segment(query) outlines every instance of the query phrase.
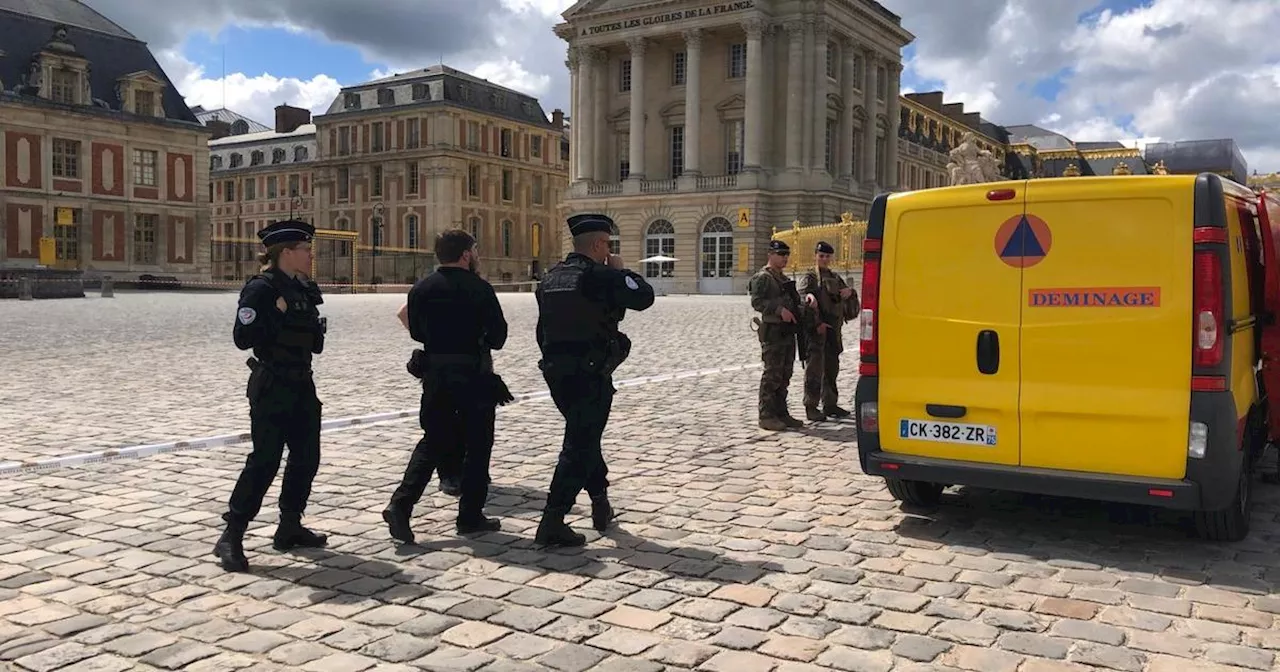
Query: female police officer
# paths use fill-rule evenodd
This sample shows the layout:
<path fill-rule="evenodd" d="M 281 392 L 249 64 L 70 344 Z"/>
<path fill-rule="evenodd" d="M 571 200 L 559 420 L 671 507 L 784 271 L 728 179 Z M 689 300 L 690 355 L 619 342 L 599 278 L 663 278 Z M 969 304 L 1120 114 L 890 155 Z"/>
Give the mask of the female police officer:
<path fill-rule="evenodd" d="M 302 527 L 301 520 L 319 464 L 321 409 L 311 372 L 312 355 L 323 352 L 326 323 L 316 308 L 322 301 L 319 288 L 304 275 L 311 267 L 311 242 L 315 228 L 304 222 L 286 219 L 257 232 L 266 250 L 259 258 L 264 268 L 242 288 L 233 333 L 234 342 L 242 351 L 252 348 L 254 356 L 246 360 L 251 372 L 246 390 L 250 405 L 252 448 L 230 498 L 227 512 L 222 516 L 227 525 L 213 552 L 226 571 L 248 571 L 248 562 L 243 550 L 243 536 L 249 522 L 257 516 L 264 497 L 278 471 L 285 444 L 289 450 L 279 501 L 281 519 L 273 538 L 273 548 L 284 551 L 297 547 L 323 547 L 328 539 Z"/>

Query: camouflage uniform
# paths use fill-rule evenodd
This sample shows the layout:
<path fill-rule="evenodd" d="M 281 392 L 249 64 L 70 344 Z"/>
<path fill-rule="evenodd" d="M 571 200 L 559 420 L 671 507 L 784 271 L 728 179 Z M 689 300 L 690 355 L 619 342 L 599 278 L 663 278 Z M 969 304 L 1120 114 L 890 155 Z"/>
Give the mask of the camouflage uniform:
<path fill-rule="evenodd" d="M 847 417 L 850 413 L 838 406 L 837 380 L 839 372 L 839 357 L 843 350 L 842 326 L 859 313 L 859 300 L 856 291 L 847 299 L 841 299 L 840 291 L 849 286 L 839 275 L 828 269 L 814 268 L 807 271 L 800 283 L 799 293 L 802 297 L 813 293 L 817 304 L 814 319 L 807 325 L 809 346 L 805 358 L 804 404 L 807 418 L 815 421 L 831 417 Z M 818 331 L 819 324 L 827 324 L 825 334 Z"/>
<path fill-rule="evenodd" d="M 753 320 L 758 326 L 758 334 L 762 348 L 763 371 L 759 388 L 758 407 L 760 426 L 767 429 L 779 430 L 788 426 L 797 427 L 804 424 L 789 414 L 786 401 L 797 352 L 797 339 L 803 326 L 800 322 L 803 316 L 802 305 L 793 280 L 766 265 L 750 280 L 749 289 L 752 308 L 762 314 Z M 780 310 L 785 307 L 797 318 L 795 323 L 783 322 Z"/>

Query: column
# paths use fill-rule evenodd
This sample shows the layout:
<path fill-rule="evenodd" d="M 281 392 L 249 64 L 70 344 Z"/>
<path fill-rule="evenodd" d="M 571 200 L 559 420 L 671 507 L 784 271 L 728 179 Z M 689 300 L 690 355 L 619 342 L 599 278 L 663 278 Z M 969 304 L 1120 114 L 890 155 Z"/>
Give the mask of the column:
<path fill-rule="evenodd" d="M 579 50 L 579 73 L 577 89 L 578 115 L 573 119 L 574 133 L 576 141 L 572 149 L 577 156 L 578 172 L 581 180 L 593 180 L 595 175 L 593 163 L 594 149 L 592 130 L 594 113 L 593 96 L 595 75 L 594 70 L 594 49 L 587 47 Z"/>
<path fill-rule="evenodd" d="M 595 50 L 592 131 L 591 140 L 594 151 L 593 176 L 595 180 L 603 182 L 617 182 L 618 165 L 609 165 L 610 149 L 614 144 L 607 118 L 609 113 L 608 104 L 610 96 L 609 53 L 602 49 Z"/>
<path fill-rule="evenodd" d="M 842 66 L 840 79 L 841 97 L 845 105 L 840 124 L 839 160 L 837 164 L 839 178 L 852 185 L 854 173 L 853 156 L 853 119 L 856 107 L 854 96 L 854 84 L 856 77 L 855 43 L 848 36 L 841 38 L 841 48 Z"/>
<path fill-rule="evenodd" d="M 786 168 L 791 171 L 799 171 L 802 167 L 802 154 L 801 134 L 803 125 L 801 118 L 802 89 L 798 84 L 803 79 L 803 23 L 797 19 L 786 23 L 785 28 L 788 35 L 788 75 L 786 125 Z"/>
<path fill-rule="evenodd" d="M 901 63 L 896 61 L 888 64 L 887 77 L 888 77 L 887 112 L 888 127 L 886 131 L 887 138 L 886 149 L 886 163 L 888 175 L 888 182 L 885 186 L 891 189 L 899 188 L 900 178 L 898 162 L 898 135 L 901 122 L 900 97 L 900 83 Z"/>
<path fill-rule="evenodd" d="M 628 40 L 631 57 L 631 80 L 630 103 L 629 152 L 630 170 L 629 179 L 645 180 L 645 96 L 644 92 L 645 72 L 645 53 L 647 45 L 645 38 L 632 38 Z"/>
<path fill-rule="evenodd" d="M 702 33 L 700 29 L 684 30 L 686 49 L 685 117 L 684 158 L 684 174 L 692 176 L 700 176 L 701 102 L 701 59 Z"/>
<path fill-rule="evenodd" d="M 580 75 L 580 62 L 578 48 L 570 46 L 566 63 L 571 75 L 570 108 L 570 142 L 572 150 L 571 157 L 571 180 L 575 182 L 583 179 L 582 163 L 579 159 L 579 124 L 581 120 L 579 115 Z M 549 147 L 543 151 L 552 151 Z"/>
<path fill-rule="evenodd" d="M 877 83 L 877 57 L 874 51 L 868 50 L 863 53 L 863 104 L 866 117 L 863 127 L 863 155 L 862 180 L 865 185 L 869 186 L 874 190 L 877 182 L 876 165 L 877 116 L 878 108 L 876 95 Z"/>
<path fill-rule="evenodd" d="M 826 144 L 828 79 L 826 70 L 829 29 L 825 22 L 819 21 L 814 28 L 814 52 L 812 136 L 813 147 L 811 155 L 811 166 L 815 172 L 826 170 L 825 156 Z"/>
<path fill-rule="evenodd" d="M 799 119 L 802 146 L 801 155 L 801 166 L 813 166 L 813 133 L 811 128 L 813 113 L 814 66 L 811 58 L 804 58 L 801 79 L 797 80 L 801 89 L 802 110 Z M 813 35 L 815 26 L 815 20 L 813 16 L 808 16 L 803 19 L 804 30 L 803 35 L 803 53 L 812 55 L 814 47 Z"/>
<path fill-rule="evenodd" d="M 747 35 L 747 69 L 745 118 L 744 123 L 744 168 L 749 171 L 759 171 L 761 167 L 761 152 L 764 115 L 763 100 L 765 71 L 762 45 L 764 22 L 757 17 L 744 21 L 743 26 Z"/>

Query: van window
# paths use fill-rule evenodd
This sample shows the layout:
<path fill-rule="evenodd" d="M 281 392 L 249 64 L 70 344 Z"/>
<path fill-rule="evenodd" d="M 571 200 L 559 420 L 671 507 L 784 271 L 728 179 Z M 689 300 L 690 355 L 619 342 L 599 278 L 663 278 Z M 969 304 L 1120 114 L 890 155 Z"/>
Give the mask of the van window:
<path fill-rule="evenodd" d="M 1264 256 L 1262 250 L 1259 227 L 1259 221 L 1248 204 L 1238 203 L 1236 207 L 1243 239 L 1249 289 L 1251 315 L 1261 315 L 1264 310 Z"/>

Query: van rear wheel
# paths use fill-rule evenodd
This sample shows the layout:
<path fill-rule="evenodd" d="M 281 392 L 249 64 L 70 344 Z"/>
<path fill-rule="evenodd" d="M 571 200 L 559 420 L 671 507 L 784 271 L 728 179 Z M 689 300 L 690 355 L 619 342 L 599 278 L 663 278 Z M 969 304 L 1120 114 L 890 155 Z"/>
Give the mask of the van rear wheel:
<path fill-rule="evenodd" d="M 1195 513 L 1195 523 L 1198 535 L 1209 541 L 1230 542 L 1241 541 L 1248 535 L 1250 524 L 1250 517 L 1252 505 L 1251 480 L 1251 472 L 1246 465 L 1242 465 L 1236 493 L 1231 506 L 1221 511 L 1199 511 Z"/>
<path fill-rule="evenodd" d="M 887 490 L 898 500 L 911 505 L 925 507 L 935 507 L 939 504 L 943 488 L 941 484 L 917 481 L 912 481 L 897 479 L 886 479 Z"/>

